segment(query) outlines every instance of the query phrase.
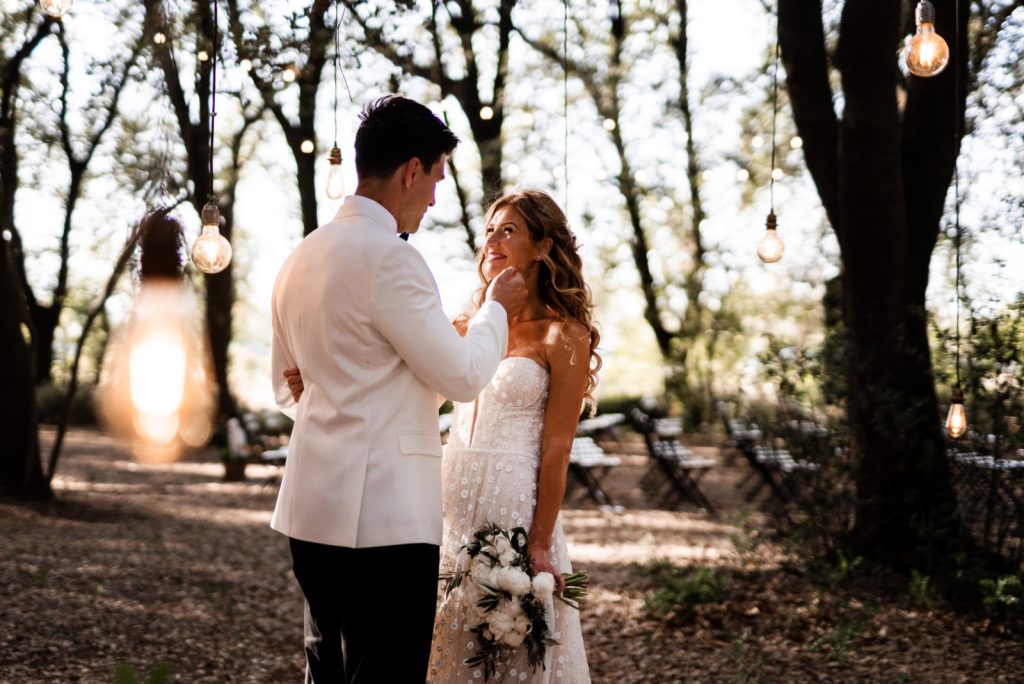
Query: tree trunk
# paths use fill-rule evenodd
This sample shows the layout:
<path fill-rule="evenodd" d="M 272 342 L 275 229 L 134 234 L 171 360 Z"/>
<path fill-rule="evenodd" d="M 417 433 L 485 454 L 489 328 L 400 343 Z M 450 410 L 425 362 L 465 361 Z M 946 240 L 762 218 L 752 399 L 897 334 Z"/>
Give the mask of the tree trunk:
<path fill-rule="evenodd" d="M 966 50 L 955 51 L 959 64 L 926 82 L 916 78 L 905 83 L 909 94 L 902 112 L 898 95 L 902 82 L 895 61 L 908 4 L 847 2 L 843 10 L 837 56 L 844 105 L 842 119 L 837 122 L 829 82 L 820 3 L 780 0 L 779 34 L 796 124 L 805 142 L 806 161 L 839 242 L 842 267 L 841 296 L 846 339 L 846 387 L 851 449 L 856 465 L 857 502 L 852 541 L 860 553 L 901 567 L 924 567 L 947 559 L 962 541 L 946 458 L 931 367 L 924 305 L 929 263 L 959 142 L 954 133 L 954 113 L 963 107 L 963 92 L 953 92 L 953 69 L 964 67 Z M 941 5 L 940 24 L 953 26 L 952 7 Z"/>
<path fill-rule="evenodd" d="M 0 395 L 0 433 L 4 445 L 0 452 L 0 491 L 17 498 L 36 500 L 51 498 L 52 491 L 43 473 L 40 457 L 33 371 L 32 339 L 25 332 L 27 308 L 15 264 L 20 255 L 14 255 L 14 247 L 9 240 L 0 238 L 0 356 L 5 360 L 0 365 L 0 387 L 4 388 Z"/>

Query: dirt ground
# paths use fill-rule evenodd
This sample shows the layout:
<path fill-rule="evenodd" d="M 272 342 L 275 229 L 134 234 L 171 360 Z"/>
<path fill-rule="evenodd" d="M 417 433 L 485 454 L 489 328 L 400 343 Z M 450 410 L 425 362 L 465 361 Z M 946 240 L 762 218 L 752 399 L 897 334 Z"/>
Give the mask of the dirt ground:
<path fill-rule="evenodd" d="M 112 682 L 119 663 L 132 665 L 143 677 L 161 662 L 169 664 L 175 682 L 300 682 L 303 673 L 301 596 L 291 575 L 286 540 L 268 528 L 280 474 L 274 467 L 249 465 L 246 482 L 223 483 L 221 465 L 211 450 L 170 466 L 144 466 L 133 461 L 99 432 L 72 431 L 55 482 L 56 502 L 30 508 L 0 499 L 0 581 L 5 588 L 0 607 L 0 682 Z M 770 543 L 755 543 L 759 516 L 742 510 L 734 485 L 745 473 L 726 459 L 701 482 L 718 515 L 690 508 L 679 511 L 658 510 L 638 485 L 647 463 L 641 456 L 627 456 L 604 482 L 622 512 L 607 511 L 575 496 L 562 514 L 575 566 L 590 573 L 593 591 L 582 615 L 593 681 L 603 683 L 875 682 L 880 683 L 1024 682 L 1024 638 L 981 615 L 957 613 L 937 600 L 912 600 L 905 588 L 886 588 L 864 576 L 842 581 L 803 569 Z M 641 570 L 659 558 L 683 568 L 712 568 L 723 585 L 715 600 L 672 618 L 653 616 L 644 609 L 654 581 Z M 717 448 L 703 447 L 698 452 L 720 459 Z"/>

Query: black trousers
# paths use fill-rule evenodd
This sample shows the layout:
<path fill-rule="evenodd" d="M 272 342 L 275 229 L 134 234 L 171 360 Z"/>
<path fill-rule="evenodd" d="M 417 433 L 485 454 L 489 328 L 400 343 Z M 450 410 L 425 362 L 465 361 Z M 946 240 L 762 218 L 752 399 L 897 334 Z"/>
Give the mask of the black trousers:
<path fill-rule="evenodd" d="M 439 546 L 427 544 L 412 544 L 354 549 L 313 543 L 289 538 L 294 572 L 306 600 L 305 619 L 306 684 L 422 684 L 426 680 L 438 587 Z"/>

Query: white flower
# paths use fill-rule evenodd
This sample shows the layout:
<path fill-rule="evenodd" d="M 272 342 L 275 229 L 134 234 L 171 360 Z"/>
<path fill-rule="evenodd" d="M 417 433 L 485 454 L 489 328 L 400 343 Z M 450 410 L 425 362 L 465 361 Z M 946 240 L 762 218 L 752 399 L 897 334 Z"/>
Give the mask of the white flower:
<path fill-rule="evenodd" d="M 488 627 L 493 634 L 496 640 L 500 640 L 514 627 L 514 620 L 501 610 L 495 610 L 488 614 L 487 619 Z"/>
<path fill-rule="evenodd" d="M 525 572 L 518 568 L 512 567 L 506 567 L 499 570 L 498 583 L 498 587 L 510 593 L 514 596 L 521 596 L 529 592 L 531 588 L 531 582 L 529 577 Z"/>
<path fill-rule="evenodd" d="M 521 646 L 525 639 L 526 634 L 516 631 L 511 631 L 506 633 L 502 639 L 503 643 L 514 648 Z"/>
<path fill-rule="evenodd" d="M 463 547 L 458 554 L 456 558 L 455 568 L 460 571 L 468 569 L 471 561 L 467 547 Z"/>
<path fill-rule="evenodd" d="M 470 576 L 474 582 L 481 583 L 489 580 L 492 570 L 491 566 L 486 562 L 478 562 L 475 558 L 470 569 Z"/>
<path fill-rule="evenodd" d="M 500 612 L 507 616 L 514 621 L 517 616 L 522 615 L 522 609 L 520 601 L 518 597 L 515 597 L 507 601 L 502 601 L 496 609 L 496 611 Z"/>
<path fill-rule="evenodd" d="M 490 568 L 484 578 L 483 582 L 497 589 L 501 589 L 501 577 L 504 569 L 497 565 L 496 567 Z"/>
<path fill-rule="evenodd" d="M 494 549 L 500 557 L 508 551 L 513 549 L 508 538 L 503 535 L 498 535 L 494 542 Z"/>
<path fill-rule="evenodd" d="M 519 554 L 510 546 L 507 550 L 503 551 L 499 557 L 499 561 L 501 565 L 506 567 L 512 565 L 515 561 Z"/>
<path fill-rule="evenodd" d="M 514 630 L 519 633 L 525 635 L 532 631 L 532 625 L 528 617 L 523 613 L 521 613 L 515 617 L 514 623 Z"/>
<path fill-rule="evenodd" d="M 555 586 L 555 581 L 553 575 L 547 572 L 542 572 L 534 576 L 532 580 L 532 591 L 537 599 L 544 601 L 552 597 Z"/>

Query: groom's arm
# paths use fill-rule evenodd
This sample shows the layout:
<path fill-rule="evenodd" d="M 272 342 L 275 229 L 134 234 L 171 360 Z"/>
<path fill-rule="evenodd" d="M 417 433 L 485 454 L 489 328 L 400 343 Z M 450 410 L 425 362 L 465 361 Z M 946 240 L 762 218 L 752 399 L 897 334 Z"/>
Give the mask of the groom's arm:
<path fill-rule="evenodd" d="M 418 377 L 437 392 L 456 401 L 471 401 L 491 379 L 507 347 L 508 330 L 507 313 L 498 302 L 486 302 L 469 323 L 465 337 L 460 337 L 443 312 L 434 280 L 421 255 L 412 247 L 403 243 L 385 254 L 374 271 L 373 285 L 371 289 L 373 320 L 377 328 Z"/>
<path fill-rule="evenodd" d="M 275 400 L 280 410 L 286 415 L 294 420 L 297 412 L 297 402 L 293 397 L 289 384 L 283 374 L 284 370 L 296 365 L 291 354 L 288 350 L 284 340 L 284 335 L 277 312 L 277 297 L 276 292 L 272 304 L 272 356 L 271 371 Z"/>

